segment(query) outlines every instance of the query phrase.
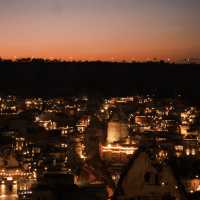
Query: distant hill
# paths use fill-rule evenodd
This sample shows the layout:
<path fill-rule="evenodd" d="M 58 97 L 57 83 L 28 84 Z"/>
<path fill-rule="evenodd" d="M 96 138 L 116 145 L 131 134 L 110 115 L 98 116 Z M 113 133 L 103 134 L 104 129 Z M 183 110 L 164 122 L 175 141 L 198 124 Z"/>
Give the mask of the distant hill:
<path fill-rule="evenodd" d="M 192 98 L 200 99 L 200 65 L 194 64 L 172 64 L 161 62 L 131 63 L 97 62 L 69 62 L 53 61 L 38 59 L 22 59 L 14 62 L 2 60 L 0 62 L 0 92 L 25 95 L 48 95 L 52 96 L 56 95 L 75 95 L 83 93 L 90 94 L 96 94 L 108 96 L 116 95 L 118 96 L 125 95 L 154 93 L 160 96 L 170 96 L 179 94 L 179 93 Z"/>

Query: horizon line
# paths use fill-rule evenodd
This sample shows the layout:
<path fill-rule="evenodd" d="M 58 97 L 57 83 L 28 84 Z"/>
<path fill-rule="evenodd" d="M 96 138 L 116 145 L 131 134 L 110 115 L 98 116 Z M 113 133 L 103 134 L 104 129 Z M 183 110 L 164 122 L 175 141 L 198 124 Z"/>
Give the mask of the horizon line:
<path fill-rule="evenodd" d="M 32 57 L 34 56 L 28 57 L 18 57 L 14 56 L 13 58 L 5 58 L 0 56 L 0 61 L 8 61 L 17 62 L 19 61 L 30 62 L 34 60 L 38 60 L 60 62 L 100 62 L 119 63 L 145 63 L 149 62 L 158 63 L 162 62 L 170 64 L 200 64 L 200 58 L 187 58 L 175 60 L 169 59 L 171 58 L 164 59 L 160 58 L 156 58 L 150 59 L 151 58 L 145 59 L 105 59 L 80 59 L 70 58 L 66 59 L 53 57 Z"/>

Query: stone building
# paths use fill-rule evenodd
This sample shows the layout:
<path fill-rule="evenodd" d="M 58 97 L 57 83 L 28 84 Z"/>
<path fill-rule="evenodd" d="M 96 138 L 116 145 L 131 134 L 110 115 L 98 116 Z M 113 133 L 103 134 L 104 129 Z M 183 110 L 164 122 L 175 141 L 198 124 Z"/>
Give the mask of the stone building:
<path fill-rule="evenodd" d="M 107 143 L 110 143 L 119 142 L 123 139 L 128 137 L 128 122 L 123 112 L 115 112 L 112 116 L 108 123 L 107 134 Z"/>

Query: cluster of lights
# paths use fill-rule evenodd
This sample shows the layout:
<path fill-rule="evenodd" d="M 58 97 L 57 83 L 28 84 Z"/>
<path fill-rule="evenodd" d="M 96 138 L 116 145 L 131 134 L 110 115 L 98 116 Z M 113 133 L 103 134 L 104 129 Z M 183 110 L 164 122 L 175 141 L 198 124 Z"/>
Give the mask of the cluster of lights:
<path fill-rule="evenodd" d="M 198 114 L 198 112 L 196 108 L 195 107 L 191 107 L 191 108 L 186 109 L 184 113 L 183 111 L 181 114 L 181 120 L 183 125 L 191 125 L 194 121 Z"/>
<path fill-rule="evenodd" d="M 102 146 L 102 152 L 107 152 L 123 154 L 131 155 L 135 153 L 134 152 L 139 148 L 135 147 L 128 147 L 120 146 L 118 145 L 114 146 L 110 144 L 106 145 L 108 146 Z"/>
<path fill-rule="evenodd" d="M 153 101 L 153 99 L 148 96 L 144 97 L 138 96 L 132 96 L 128 97 L 114 97 L 110 99 L 106 100 L 106 102 L 104 102 L 108 105 L 112 105 L 111 106 L 122 103 L 133 103 L 144 104 L 149 103 Z"/>
<path fill-rule="evenodd" d="M 199 175 L 196 175 L 195 178 L 191 179 L 192 180 L 187 181 L 188 189 L 190 193 L 199 192 L 200 190 L 200 182 Z"/>
<path fill-rule="evenodd" d="M 41 118 L 37 117 L 35 118 L 35 122 L 37 122 L 40 126 L 45 128 L 47 130 L 56 130 L 57 128 L 56 122 L 54 122 L 50 120 L 46 120 L 44 121 L 39 119 Z"/>
<path fill-rule="evenodd" d="M 16 180 L 13 179 L 19 178 L 26 177 L 30 179 L 36 179 L 37 177 L 36 171 L 30 172 L 23 172 L 19 170 L 18 170 L 11 172 L 6 171 L 8 170 L 2 169 L 0 172 L 0 176 L 4 179 L 6 179 L 8 181 L 12 181 L 14 185 L 15 184 L 17 183 Z M 4 182 L 3 180 L 2 185 Z"/>
<path fill-rule="evenodd" d="M 20 194 L 23 195 L 32 194 L 32 191 L 27 190 L 25 191 L 21 191 Z"/>
<path fill-rule="evenodd" d="M 16 97 L 14 96 L 6 96 L 8 97 L 2 98 L 0 96 L 0 114 L 3 115 L 16 115 L 17 113 L 17 108 Z"/>
<path fill-rule="evenodd" d="M 177 123 L 173 120 L 165 120 L 164 117 L 170 115 L 168 114 L 174 110 L 174 107 L 172 106 L 168 106 L 163 108 L 165 109 L 164 110 L 160 108 L 160 109 L 152 107 L 145 107 L 144 110 L 144 115 L 141 115 L 140 112 L 136 112 L 135 115 L 135 124 L 140 127 L 144 129 L 141 130 L 152 131 L 150 130 L 161 131 L 166 131 L 169 129 L 167 128 L 175 127 L 173 128 L 177 127 L 178 129 Z M 134 118 L 134 115 L 132 114 L 129 119 L 132 120 L 130 119 Z"/>
<path fill-rule="evenodd" d="M 78 131 L 78 132 L 83 133 L 90 124 L 90 122 L 91 120 L 89 116 L 85 117 L 84 117 L 80 119 L 76 126 Z"/>
<path fill-rule="evenodd" d="M 185 153 L 186 156 L 195 156 L 197 154 L 197 150 L 193 147 L 194 148 L 183 148 L 185 147 L 181 145 L 177 145 L 174 147 L 176 154 L 176 156 L 179 157 Z"/>
<path fill-rule="evenodd" d="M 25 100 L 25 104 L 27 109 L 37 109 L 41 110 L 42 108 L 43 102 L 41 98 L 35 98 L 31 99 L 27 99 Z"/>

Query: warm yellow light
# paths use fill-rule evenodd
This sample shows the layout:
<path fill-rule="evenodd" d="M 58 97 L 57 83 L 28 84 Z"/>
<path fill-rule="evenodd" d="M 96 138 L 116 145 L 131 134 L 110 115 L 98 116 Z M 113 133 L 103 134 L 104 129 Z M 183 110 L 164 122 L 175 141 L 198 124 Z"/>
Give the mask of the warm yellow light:
<path fill-rule="evenodd" d="M 103 146 L 102 149 L 103 152 L 119 153 L 124 153 L 128 155 L 132 154 L 138 149 L 135 147 L 129 147 L 117 146 L 113 146 L 110 144 L 106 145 L 108 146 Z"/>

